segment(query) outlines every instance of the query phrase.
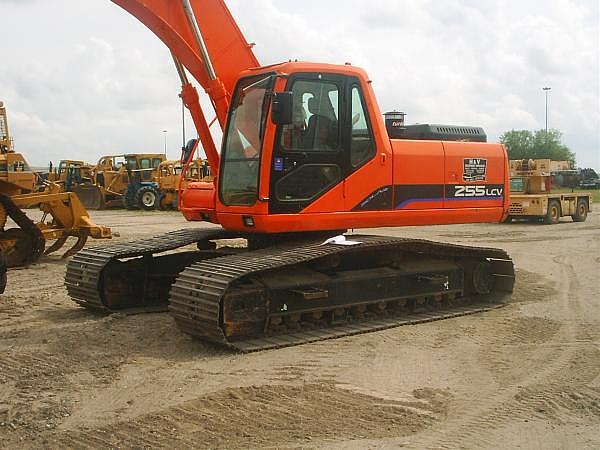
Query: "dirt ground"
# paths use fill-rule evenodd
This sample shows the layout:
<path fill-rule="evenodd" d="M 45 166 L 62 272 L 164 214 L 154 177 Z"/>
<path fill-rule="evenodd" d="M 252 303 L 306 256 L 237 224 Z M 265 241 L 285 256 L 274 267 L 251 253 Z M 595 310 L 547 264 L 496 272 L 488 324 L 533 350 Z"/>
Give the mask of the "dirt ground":
<path fill-rule="evenodd" d="M 594 212 L 584 224 L 566 219 L 554 227 L 525 223 L 505 225 L 487 224 L 369 230 L 373 233 L 407 236 L 506 249 L 514 259 L 518 277 L 515 293 L 506 307 L 487 313 L 242 356 L 182 335 L 167 313 L 131 316 L 91 314 L 70 301 L 62 285 L 66 262 L 58 257 L 46 257 L 30 268 L 9 270 L 7 291 L 0 299 L 0 447 L 5 448 L 174 448 L 197 447 L 224 448 L 538 448 L 551 449 L 600 448 L 600 212 Z M 115 211 L 92 214 L 97 223 L 110 226 L 125 240 L 196 225 L 186 224 L 178 213 L 137 213 Z"/>

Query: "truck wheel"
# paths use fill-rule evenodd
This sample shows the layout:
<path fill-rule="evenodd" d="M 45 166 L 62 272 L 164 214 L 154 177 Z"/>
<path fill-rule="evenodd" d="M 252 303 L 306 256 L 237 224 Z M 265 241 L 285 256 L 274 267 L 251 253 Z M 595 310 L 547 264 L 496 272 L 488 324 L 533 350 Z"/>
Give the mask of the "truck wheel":
<path fill-rule="evenodd" d="M 558 224 L 560 217 L 560 205 L 558 201 L 554 200 L 550 200 L 548 203 L 548 207 L 546 217 L 545 215 L 544 223 L 549 224 Z"/>
<path fill-rule="evenodd" d="M 145 186 L 140 188 L 136 194 L 136 202 L 141 209 L 146 210 L 152 210 L 156 209 L 157 203 L 158 195 L 156 191 L 153 187 Z"/>
<path fill-rule="evenodd" d="M 511 216 L 507 216 L 502 223 L 506 223 L 507 224 L 512 222 L 513 218 Z"/>
<path fill-rule="evenodd" d="M 579 199 L 577 203 L 577 206 L 575 214 L 571 216 L 573 221 L 576 222 L 583 222 L 586 220 L 588 212 L 588 206 L 587 202 L 583 199 Z"/>

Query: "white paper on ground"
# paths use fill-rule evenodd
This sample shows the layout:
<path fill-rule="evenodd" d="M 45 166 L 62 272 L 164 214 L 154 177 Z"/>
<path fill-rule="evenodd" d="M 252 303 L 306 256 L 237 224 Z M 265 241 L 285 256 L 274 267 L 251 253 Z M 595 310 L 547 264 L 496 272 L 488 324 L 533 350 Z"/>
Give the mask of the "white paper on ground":
<path fill-rule="evenodd" d="M 339 235 L 328 239 L 321 244 L 320 245 L 332 244 L 337 245 L 342 245 L 349 246 L 361 244 L 361 242 L 357 241 L 348 240 L 344 235 Z"/>

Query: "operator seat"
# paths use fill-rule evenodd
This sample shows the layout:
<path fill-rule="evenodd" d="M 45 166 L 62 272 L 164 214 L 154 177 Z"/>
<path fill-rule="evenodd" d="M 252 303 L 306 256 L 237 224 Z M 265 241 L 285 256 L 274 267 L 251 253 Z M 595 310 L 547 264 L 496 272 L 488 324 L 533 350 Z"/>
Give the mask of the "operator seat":
<path fill-rule="evenodd" d="M 304 149 L 314 149 L 333 148 L 331 145 L 331 131 L 333 128 L 333 121 L 327 116 L 323 115 L 318 101 L 315 97 L 311 97 L 308 101 L 308 111 L 312 114 L 308 121 L 307 128 L 304 135 L 303 145 Z"/>

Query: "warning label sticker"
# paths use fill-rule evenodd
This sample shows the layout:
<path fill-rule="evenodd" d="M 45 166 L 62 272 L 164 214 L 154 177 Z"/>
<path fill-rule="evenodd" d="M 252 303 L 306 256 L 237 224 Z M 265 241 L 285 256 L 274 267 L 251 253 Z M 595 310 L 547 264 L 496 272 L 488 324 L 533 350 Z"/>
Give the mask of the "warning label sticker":
<path fill-rule="evenodd" d="M 463 179 L 465 182 L 486 181 L 487 164 L 487 160 L 479 158 L 464 158 L 464 166 Z"/>

